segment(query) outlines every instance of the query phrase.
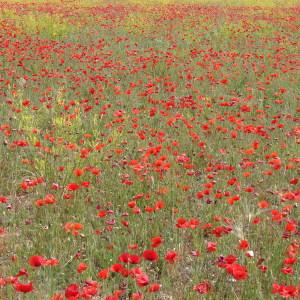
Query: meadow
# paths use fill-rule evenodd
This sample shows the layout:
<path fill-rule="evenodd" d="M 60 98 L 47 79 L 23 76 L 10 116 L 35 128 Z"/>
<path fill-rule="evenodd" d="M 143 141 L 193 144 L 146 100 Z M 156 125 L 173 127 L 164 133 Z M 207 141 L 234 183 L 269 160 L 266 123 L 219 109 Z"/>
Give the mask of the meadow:
<path fill-rule="evenodd" d="M 197 300 L 270 300 L 300 297 L 300 224 L 299 220 L 300 190 L 300 5 L 298 1 L 250 0 L 206 1 L 136 0 L 118 1 L 0 0 L 0 300 Z"/>

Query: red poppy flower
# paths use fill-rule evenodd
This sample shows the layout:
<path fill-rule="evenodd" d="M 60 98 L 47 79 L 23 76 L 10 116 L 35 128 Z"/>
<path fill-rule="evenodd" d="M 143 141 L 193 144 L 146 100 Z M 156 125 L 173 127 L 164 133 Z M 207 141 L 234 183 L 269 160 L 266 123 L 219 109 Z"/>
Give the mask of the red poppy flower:
<path fill-rule="evenodd" d="M 118 258 L 120 262 L 124 263 L 128 263 L 130 255 L 129 253 L 123 253 L 118 257 L 120 258 Z"/>
<path fill-rule="evenodd" d="M 29 261 L 29 265 L 31 265 L 33 267 L 37 267 L 42 266 L 45 262 L 46 261 L 44 257 L 40 256 L 34 256 L 30 257 Z"/>
<path fill-rule="evenodd" d="M 143 274 L 138 274 L 136 277 L 136 281 L 137 285 L 141 287 L 145 286 L 149 284 L 149 277 L 145 274 L 141 273 Z"/>
<path fill-rule="evenodd" d="M 28 284 L 23 284 L 17 281 L 17 282 L 14 283 L 14 287 L 17 292 L 28 293 L 32 291 L 33 291 L 33 286 L 32 282 L 26 283 Z"/>
<path fill-rule="evenodd" d="M 76 168 L 78 169 L 74 169 L 73 174 L 78 177 L 82 176 L 84 174 L 84 170 L 82 169 Z"/>
<path fill-rule="evenodd" d="M 79 294 L 79 286 L 77 284 L 73 283 L 74 284 L 70 284 L 65 290 L 65 296 L 68 300 L 69 299 L 73 297 L 77 297 Z"/>
<path fill-rule="evenodd" d="M 155 251 L 151 250 L 145 250 L 143 253 L 143 257 L 145 260 L 154 261 L 158 260 L 158 255 Z"/>
<path fill-rule="evenodd" d="M 67 190 L 71 191 L 75 191 L 79 189 L 80 187 L 81 186 L 76 183 L 71 183 L 67 185 Z"/>
<path fill-rule="evenodd" d="M 102 279 L 107 279 L 109 276 L 109 269 L 103 269 L 98 272 L 98 277 Z"/>
<path fill-rule="evenodd" d="M 174 263 L 177 258 L 177 253 L 174 251 L 168 251 L 165 256 L 165 260 L 169 262 L 168 263 L 172 264 L 173 263 Z"/>
<path fill-rule="evenodd" d="M 198 292 L 200 294 L 207 294 L 211 289 L 211 284 L 209 282 L 205 281 L 203 282 L 202 282 L 193 287 L 193 290 Z"/>
<path fill-rule="evenodd" d="M 122 264 L 117 263 L 111 266 L 111 271 L 118 273 L 122 273 L 121 272 L 123 269 L 124 268 Z"/>
<path fill-rule="evenodd" d="M 150 245 L 154 248 L 155 248 L 159 246 L 160 246 L 163 241 L 162 237 L 160 236 L 156 236 L 155 238 L 154 236 L 151 240 L 152 244 Z"/>
<path fill-rule="evenodd" d="M 144 298 L 143 294 L 139 292 L 135 293 L 132 294 L 130 299 L 133 300 L 143 300 Z"/>
<path fill-rule="evenodd" d="M 161 286 L 160 284 L 156 283 L 152 284 L 151 284 L 148 289 L 149 292 L 158 292 L 160 290 Z"/>
<path fill-rule="evenodd" d="M 77 272 L 80 273 L 84 272 L 88 267 L 87 264 L 83 263 L 79 263 L 79 265 L 77 267 Z"/>
<path fill-rule="evenodd" d="M 139 264 L 141 260 L 141 257 L 138 255 L 130 255 L 128 261 L 130 262 L 128 263 L 135 264 Z"/>
<path fill-rule="evenodd" d="M 207 251 L 208 252 L 213 252 L 217 250 L 217 243 L 215 242 L 208 242 L 207 245 L 207 249 L 206 247 Z"/>
<path fill-rule="evenodd" d="M 7 197 L 1 196 L 0 197 L 0 203 L 7 203 L 8 199 Z"/>
<path fill-rule="evenodd" d="M 248 241 L 246 240 L 240 240 L 239 243 L 239 247 L 238 248 L 243 250 L 248 249 L 249 245 Z"/>
<path fill-rule="evenodd" d="M 248 275 L 248 273 L 246 267 L 242 266 L 238 264 L 230 264 L 226 266 L 226 269 L 227 273 L 228 273 L 234 277 L 234 279 L 239 280 L 243 280 L 247 279 Z"/>

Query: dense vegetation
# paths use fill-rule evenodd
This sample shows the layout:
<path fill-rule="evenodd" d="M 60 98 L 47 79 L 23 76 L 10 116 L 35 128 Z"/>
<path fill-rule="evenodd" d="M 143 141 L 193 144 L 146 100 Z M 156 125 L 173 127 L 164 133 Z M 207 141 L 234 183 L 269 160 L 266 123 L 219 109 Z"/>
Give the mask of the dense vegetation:
<path fill-rule="evenodd" d="M 158 3 L 89 1 L 46 1 L 24 2 L 2 1 L 0 5 L 0 249 L 0 300 L 27 299 L 101 299 L 105 300 L 130 299 L 192 300 L 197 299 L 270 299 L 299 297 L 299 240 L 300 92 L 300 7 L 276 7 L 204 6 L 191 1 Z"/>

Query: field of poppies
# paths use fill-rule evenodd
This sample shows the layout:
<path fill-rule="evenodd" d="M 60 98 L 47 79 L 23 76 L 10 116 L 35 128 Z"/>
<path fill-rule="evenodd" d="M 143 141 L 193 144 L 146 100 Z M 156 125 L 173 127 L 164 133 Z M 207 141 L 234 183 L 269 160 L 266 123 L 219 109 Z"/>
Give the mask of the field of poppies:
<path fill-rule="evenodd" d="M 260 1 L 264 5 L 223 6 L 221 2 L 213 5 L 198 1 L 93 1 L 1 1 L 0 9 L 0 300 L 7 300 L 129 300 L 185 300 L 208 299 L 214 300 L 299 299 L 300 209 L 300 5 L 280 7 L 274 2 Z"/>

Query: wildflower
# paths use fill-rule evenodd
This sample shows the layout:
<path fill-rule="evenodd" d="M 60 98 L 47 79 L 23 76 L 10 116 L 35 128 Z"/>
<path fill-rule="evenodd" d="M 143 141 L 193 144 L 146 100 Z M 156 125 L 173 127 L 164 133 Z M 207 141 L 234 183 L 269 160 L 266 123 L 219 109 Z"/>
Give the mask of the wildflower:
<path fill-rule="evenodd" d="M 145 260 L 154 261 L 158 260 L 158 256 L 156 252 L 152 250 L 145 250 L 143 253 L 143 257 Z"/>
<path fill-rule="evenodd" d="M 70 284 L 65 290 L 65 296 L 68 300 L 69 299 L 73 297 L 77 297 L 79 294 L 79 286 L 77 284 L 73 283 L 74 284 Z"/>
<path fill-rule="evenodd" d="M 236 280 L 243 280 L 247 279 L 248 275 L 248 273 L 246 267 L 242 266 L 238 264 L 230 264 L 226 266 L 226 270 L 228 274 L 232 275 Z"/>
<path fill-rule="evenodd" d="M 174 251 L 168 251 L 165 256 L 165 260 L 169 263 L 171 264 L 174 263 L 177 258 L 177 253 Z"/>
<path fill-rule="evenodd" d="M 199 293 L 200 294 L 207 294 L 211 289 L 211 285 L 208 281 L 205 281 L 201 282 L 193 287 L 193 290 Z"/>
<path fill-rule="evenodd" d="M 26 283 L 28 284 L 23 284 L 18 281 L 17 280 L 14 284 L 14 288 L 17 292 L 28 293 L 33 291 L 33 286 L 32 282 Z"/>
<path fill-rule="evenodd" d="M 46 261 L 44 257 L 40 256 L 31 256 L 29 260 L 29 264 L 33 267 L 38 267 L 44 265 Z"/>

